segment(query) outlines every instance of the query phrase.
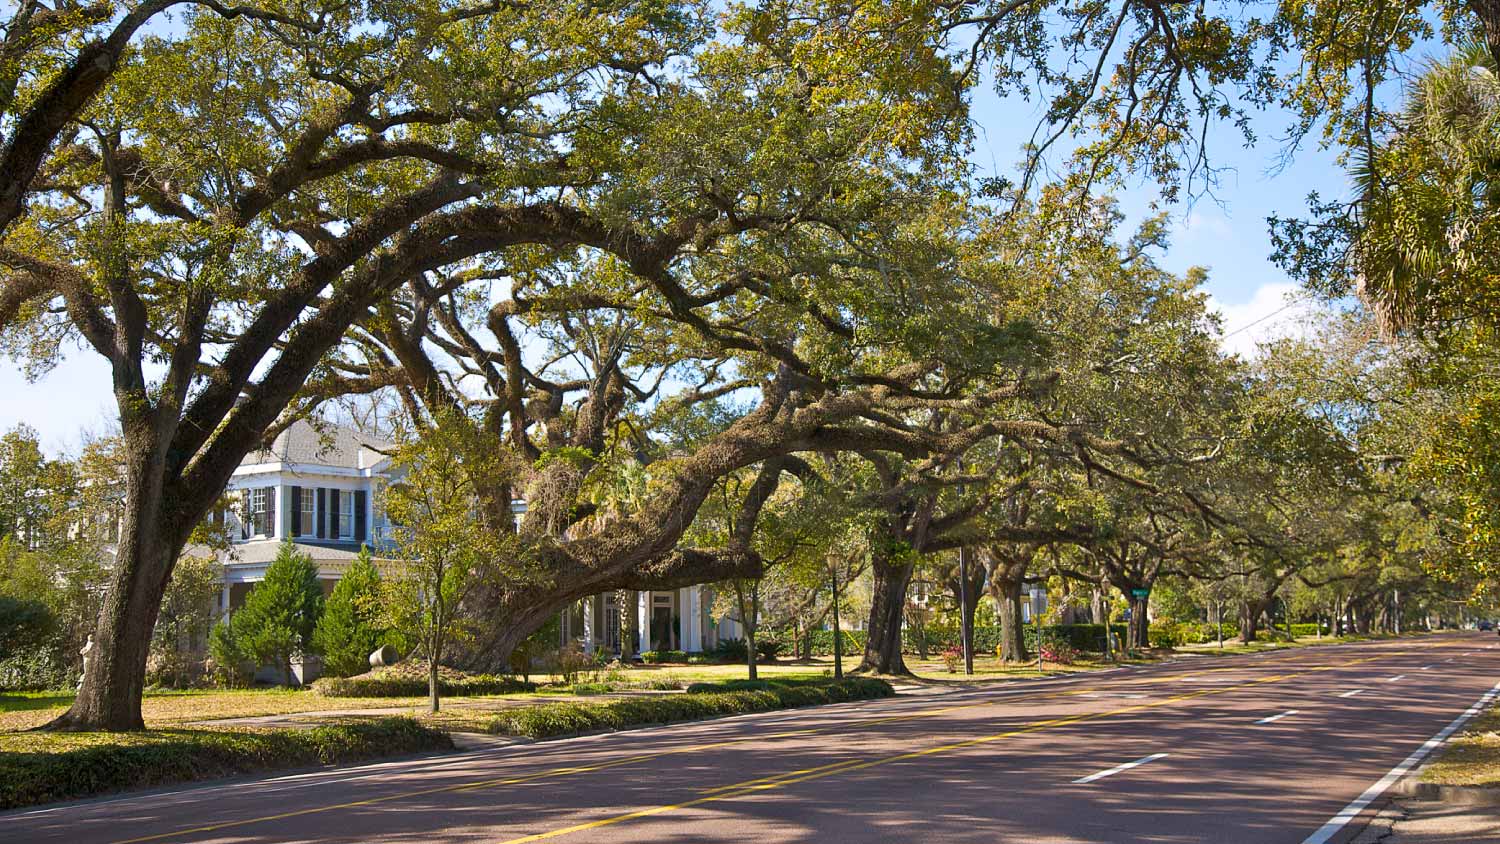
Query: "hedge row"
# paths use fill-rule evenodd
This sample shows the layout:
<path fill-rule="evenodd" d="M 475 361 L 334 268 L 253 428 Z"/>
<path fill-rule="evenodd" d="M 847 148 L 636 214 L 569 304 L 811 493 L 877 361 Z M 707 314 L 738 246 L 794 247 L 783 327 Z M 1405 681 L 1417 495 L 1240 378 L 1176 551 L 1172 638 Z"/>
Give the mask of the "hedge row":
<path fill-rule="evenodd" d="M 1065 625 L 1045 625 L 1040 629 L 1045 641 L 1063 641 L 1078 650 L 1104 652 L 1104 624 L 1069 624 Z M 926 630 L 927 651 L 932 655 L 949 648 L 960 647 L 959 632 L 944 628 Z M 997 626 L 976 626 L 973 631 L 974 653 L 994 653 L 1001 640 L 1001 628 Z M 862 653 L 865 647 L 866 631 L 843 630 L 843 648 L 846 655 Z M 833 630 L 817 630 L 812 633 L 813 654 L 822 656 L 833 653 Z M 908 653 L 919 653 L 917 629 L 903 628 L 903 650 Z M 1037 631 L 1035 625 L 1025 625 L 1024 633 L 1027 649 L 1035 652 Z M 1125 636 L 1126 626 L 1121 623 L 1114 626 L 1117 638 Z M 783 636 L 783 640 L 790 641 L 790 636 Z"/>
<path fill-rule="evenodd" d="M 427 679 L 411 676 L 377 676 L 364 675 L 350 678 L 327 677 L 318 680 L 312 685 L 315 691 L 327 697 L 415 697 L 428 695 L 429 691 Z M 505 694 L 534 691 L 536 684 L 498 675 L 466 675 L 461 677 L 439 677 L 439 691 L 442 696 L 471 696 Z"/>
<path fill-rule="evenodd" d="M 560 703 L 521 708 L 503 714 L 490 721 L 489 732 L 537 739 L 600 731 L 839 702 L 893 696 L 894 690 L 887 682 L 869 678 L 856 678 L 815 685 L 774 684 L 762 690 L 696 693 L 635 698 L 599 703 Z"/>
<path fill-rule="evenodd" d="M 263 731 L 166 730 L 135 734 L 32 734 L 8 737 L 0 757 L 0 810 L 187 781 L 219 778 L 271 769 L 347 763 L 378 757 L 454 748 L 448 734 L 423 726 L 411 718 L 387 718 L 305 729 Z M 58 743 L 74 744 L 98 738 L 98 743 L 59 748 Z"/>

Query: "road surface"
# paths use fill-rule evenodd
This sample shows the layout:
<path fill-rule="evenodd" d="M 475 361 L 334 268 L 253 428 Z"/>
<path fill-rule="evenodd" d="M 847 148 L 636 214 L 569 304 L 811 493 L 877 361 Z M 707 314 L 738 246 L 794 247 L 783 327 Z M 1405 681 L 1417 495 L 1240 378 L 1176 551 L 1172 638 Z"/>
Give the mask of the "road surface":
<path fill-rule="evenodd" d="M 1281 651 L 1226 659 L 1194 658 L 1152 667 L 731 719 L 304 774 L 201 786 L 0 815 L 0 841 L 131 844 L 182 842 L 482 842 L 486 844 L 632 842 L 1024 842 L 1030 844 L 1117 842 L 1212 842 L 1216 844 L 1342 844 L 1382 802 L 1375 786 L 1498 686 L 1500 641 L 1492 634 L 1465 633 Z"/>

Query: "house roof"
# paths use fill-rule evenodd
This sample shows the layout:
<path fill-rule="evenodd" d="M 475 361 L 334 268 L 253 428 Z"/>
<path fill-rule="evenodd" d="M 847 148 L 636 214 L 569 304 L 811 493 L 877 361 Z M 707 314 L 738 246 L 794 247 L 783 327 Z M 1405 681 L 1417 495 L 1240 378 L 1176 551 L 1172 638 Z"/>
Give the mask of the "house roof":
<path fill-rule="evenodd" d="M 278 435 L 268 448 L 258 450 L 246 455 L 241 465 L 277 462 L 317 465 L 350 469 L 369 468 L 386 459 L 394 443 L 365 434 L 353 428 L 320 421 L 315 424 L 308 421 L 299 419 Z"/>
<path fill-rule="evenodd" d="M 279 552 L 282 542 L 269 540 L 247 543 L 234 547 L 233 557 L 228 561 L 230 565 L 245 565 L 268 564 L 274 560 Z M 357 548 L 349 547 L 332 547 L 302 543 L 293 543 L 294 549 L 318 563 L 334 563 L 352 561 L 358 554 Z"/>

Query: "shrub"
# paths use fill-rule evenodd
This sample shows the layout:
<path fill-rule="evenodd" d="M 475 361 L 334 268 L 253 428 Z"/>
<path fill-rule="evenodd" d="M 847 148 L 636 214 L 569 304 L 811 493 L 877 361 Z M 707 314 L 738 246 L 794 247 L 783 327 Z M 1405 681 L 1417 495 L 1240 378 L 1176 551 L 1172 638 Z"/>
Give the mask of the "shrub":
<path fill-rule="evenodd" d="M 216 627 L 213 639 L 218 642 L 218 648 L 211 647 L 216 665 L 242 665 L 249 662 L 252 670 L 261 666 L 270 666 L 285 672 L 287 682 L 295 682 L 290 664 L 293 657 L 311 651 L 313 631 L 323 611 L 323 593 L 317 578 L 317 568 L 309 557 L 296 551 L 291 542 L 286 540 L 281 546 L 275 559 L 267 568 L 264 579 L 250 590 L 243 607 L 231 615 L 228 633 L 221 635 Z"/>
<path fill-rule="evenodd" d="M 41 648 L 16 653 L 0 661 L 0 691 L 23 691 L 53 689 L 73 689 L 78 681 L 78 674 L 58 658 L 56 652 L 50 648 Z"/>
<path fill-rule="evenodd" d="M 679 650 L 666 650 L 664 651 L 646 651 L 641 654 L 642 660 L 647 663 L 659 664 L 666 663 L 685 663 L 687 660 L 687 653 Z"/>
<path fill-rule="evenodd" d="M 732 638 L 730 639 L 721 639 L 716 646 L 714 652 L 715 656 L 724 661 L 742 663 L 747 660 L 748 652 L 746 641 L 741 638 Z"/>
<path fill-rule="evenodd" d="M 326 675 L 345 677 L 361 674 L 369 670 L 369 655 L 382 645 L 387 632 L 380 620 L 381 613 L 380 576 L 365 546 L 337 583 L 325 603 L 324 611 L 314 630 L 312 639 L 313 647 L 324 656 L 323 668 Z"/>
<path fill-rule="evenodd" d="M 1071 644 L 1064 639 L 1060 638 L 1043 644 L 1041 650 L 1041 657 L 1043 661 L 1048 661 L 1062 665 L 1071 665 L 1077 660 L 1078 652 Z"/>
<path fill-rule="evenodd" d="M 854 678 L 841 681 L 816 685 L 772 685 L 763 690 L 694 693 L 679 695 L 635 698 L 598 703 L 560 703 L 521 708 L 502 714 L 489 723 L 489 731 L 493 733 L 540 738 L 755 712 L 845 701 L 893 696 L 894 690 L 887 682 L 868 678 Z"/>
<path fill-rule="evenodd" d="M 758 660 L 762 662 L 774 662 L 785 647 L 783 642 L 775 636 L 757 637 L 756 648 Z"/>
<path fill-rule="evenodd" d="M 1177 623 L 1168 621 L 1151 623 L 1148 633 L 1149 642 L 1153 647 L 1162 648 L 1172 648 L 1183 643 Z"/>
<path fill-rule="evenodd" d="M 428 680 L 426 663 L 413 660 L 393 666 L 376 669 L 363 675 L 345 678 L 325 677 L 312 684 L 315 692 L 329 697 L 420 697 L 428 694 Z M 439 693 L 445 696 L 470 696 L 504 694 L 534 691 L 535 684 L 500 675 L 468 674 L 440 667 L 439 680 Z"/>
<path fill-rule="evenodd" d="M 944 663 L 948 673 L 956 673 L 963 658 L 963 654 L 961 649 L 951 647 L 946 649 L 942 652 L 941 657 Z"/>
<path fill-rule="evenodd" d="M 444 732 L 428 728 L 409 718 L 388 718 L 303 729 L 264 731 L 169 730 L 135 734 L 38 734 L 11 738 L 0 758 L 0 810 L 184 781 L 212 779 L 270 769 L 344 763 L 383 756 L 453 748 L 452 741 Z M 58 750 L 55 743 L 64 741 L 73 746 Z"/>
<path fill-rule="evenodd" d="M 771 684 L 765 680 L 736 679 L 722 682 L 701 682 L 690 684 L 686 690 L 690 694 L 713 693 L 735 691 L 751 691 L 766 690 L 771 688 Z"/>

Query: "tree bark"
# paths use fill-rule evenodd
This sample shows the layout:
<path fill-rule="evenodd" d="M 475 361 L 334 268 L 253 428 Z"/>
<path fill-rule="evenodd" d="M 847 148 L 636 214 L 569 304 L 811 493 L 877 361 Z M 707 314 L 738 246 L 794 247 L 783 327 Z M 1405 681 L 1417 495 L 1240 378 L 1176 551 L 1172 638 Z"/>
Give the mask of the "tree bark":
<path fill-rule="evenodd" d="M 123 731 L 144 729 L 141 707 L 144 678 L 152 634 L 173 565 L 183 549 L 190 529 L 179 529 L 180 518 L 161 493 L 163 473 L 160 451 L 150 445 L 154 432 L 138 428 L 126 434 L 125 505 L 111 578 L 94 630 L 95 645 L 75 701 L 68 711 L 47 725 L 48 729 Z"/>
<path fill-rule="evenodd" d="M 1257 599 L 1245 599 L 1240 606 L 1240 643 L 1247 644 L 1257 641 L 1260 620 L 1265 610 L 1265 601 Z"/>
<path fill-rule="evenodd" d="M 911 673 L 904 663 L 902 652 L 902 626 L 907 591 L 914 568 L 913 562 L 894 559 L 885 549 L 876 549 L 872 563 L 873 585 L 870 616 L 864 656 L 856 671 L 895 675 L 903 675 Z"/>
<path fill-rule="evenodd" d="M 1128 638 L 1132 647 L 1145 649 L 1150 647 L 1149 634 L 1149 598 L 1140 598 L 1129 596 L 1129 605 L 1131 609 L 1131 617 L 1128 630 Z"/>
<path fill-rule="evenodd" d="M 1023 586 L 1023 579 L 1006 577 L 992 580 L 991 589 L 997 603 L 1000 623 L 1000 656 L 1003 662 L 1023 662 L 1028 659 L 1026 650 L 1022 617 L 1021 597 Z"/>

